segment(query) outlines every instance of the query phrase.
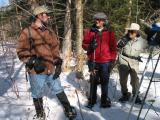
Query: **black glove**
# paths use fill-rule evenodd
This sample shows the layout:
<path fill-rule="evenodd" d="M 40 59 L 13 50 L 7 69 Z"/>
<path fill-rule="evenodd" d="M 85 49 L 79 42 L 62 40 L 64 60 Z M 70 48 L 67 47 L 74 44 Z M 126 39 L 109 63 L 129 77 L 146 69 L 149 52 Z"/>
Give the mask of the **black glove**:
<path fill-rule="evenodd" d="M 113 61 L 110 61 L 109 66 L 109 73 L 111 73 L 111 72 L 115 66 L 116 63 L 115 60 L 111 60 Z"/>
<path fill-rule="evenodd" d="M 61 66 L 63 62 L 63 61 L 60 57 L 55 63 L 56 69 L 55 70 L 55 74 L 53 75 L 53 79 L 57 79 L 61 73 L 62 69 L 61 70 Z"/>
<path fill-rule="evenodd" d="M 93 72 L 94 71 L 96 67 L 96 63 L 94 62 L 88 61 L 89 68 L 89 72 Z"/>
<path fill-rule="evenodd" d="M 143 62 L 141 58 L 141 56 L 139 56 L 135 58 L 140 62 Z"/>
<path fill-rule="evenodd" d="M 93 52 L 98 46 L 98 44 L 96 40 L 97 39 L 93 39 L 90 43 L 88 49 L 89 52 Z"/>
<path fill-rule="evenodd" d="M 128 43 L 129 39 L 126 35 L 125 37 L 121 38 L 118 43 L 117 48 L 121 49 L 122 48 Z"/>
<path fill-rule="evenodd" d="M 34 63 L 35 63 L 37 57 L 36 56 L 35 54 L 34 56 L 33 56 L 27 61 L 26 66 L 27 67 L 30 69 L 32 69 L 34 67 Z"/>

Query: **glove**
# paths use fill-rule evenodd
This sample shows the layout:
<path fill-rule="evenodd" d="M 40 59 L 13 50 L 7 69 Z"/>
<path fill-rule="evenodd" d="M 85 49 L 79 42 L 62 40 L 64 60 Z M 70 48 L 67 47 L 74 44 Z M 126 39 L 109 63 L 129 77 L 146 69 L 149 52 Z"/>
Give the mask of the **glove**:
<path fill-rule="evenodd" d="M 128 43 L 129 40 L 126 36 L 124 37 L 123 38 L 119 40 L 117 47 L 117 48 L 121 49 L 122 48 Z"/>
<path fill-rule="evenodd" d="M 139 56 L 136 58 L 139 62 L 144 62 L 141 60 L 141 56 Z"/>
<path fill-rule="evenodd" d="M 94 62 L 89 62 L 91 61 L 88 62 L 89 68 L 89 72 L 93 72 L 96 68 L 96 63 Z"/>
<path fill-rule="evenodd" d="M 93 52 L 98 46 L 98 44 L 96 40 L 97 39 L 93 39 L 90 43 L 88 48 L 89 52 Z"/>
<path fill-rule="evenodd" d="M 61 70 L 61 66 L 63 62 L 63 61 L 60 57 L 55 63 L 56 69 L 55 70 L 55 74 L 53 75 L 53 79 L 57 79 L 61 73 L 62 69 Z"/>
<path fill-rule="evenodd" d="M 34 63 L 35 63 L 37 57 L 36 56 L 36 55 L 32 56 L 26 63 L 26 67 L 29 67 L 27 68 L 32 69 L 34 67 Z"/>
<path fill-rule="evenodd" d="M 115 66 L 116 63 L 114 59 L 113 61 L 110 61 L 109 65 L 110 63 L 109 68 L 109 73 L 111 73 L 111 72 Z"/>
<path fill-rule="evenodd" d="M 56 62 L 54 64 L 55 66 L 60 65 L 62 65 L 63 61 L 61 58 L 58 58 Z"/>

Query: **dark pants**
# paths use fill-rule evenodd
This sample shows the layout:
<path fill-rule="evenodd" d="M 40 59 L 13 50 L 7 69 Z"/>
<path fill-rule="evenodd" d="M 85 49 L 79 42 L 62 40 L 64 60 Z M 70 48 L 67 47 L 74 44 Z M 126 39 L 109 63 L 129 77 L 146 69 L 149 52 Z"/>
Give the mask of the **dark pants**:
<path fill-rule="evenodd" d="M 120 79 L 121 90 L 123 95 L 127 93 L 128 91 L 127 84 L 128 78 L 128 76 L 130 73 L 131 81 L 130 83 L 132 87 L 132 93 L 135 94 L 136 94 L 137 89 L 138 91 L 139 83 L 139 79 L 135 70 L 130 68 L 126 65 L 121 65 L 118 67 Z"/>
<path fill-rule="evenodd" d="M 95 74 L 92 74 L 94 64 L 93 66 L 93 62 L 89 61 L 88 64 L 89 69 L 91 74 L 90 75 L 90 91 L 89 102 L 93 103 L 93 105 L 96 101 L 97 97 L 97 84 L 100 79 L 101 89 L 101 100 L 104 99 L 106 99 L 108 96 L 108 85 L 109 81 L 110 67 L 111 63 L 110 62 L 102 63 L 95 63 Z"/>

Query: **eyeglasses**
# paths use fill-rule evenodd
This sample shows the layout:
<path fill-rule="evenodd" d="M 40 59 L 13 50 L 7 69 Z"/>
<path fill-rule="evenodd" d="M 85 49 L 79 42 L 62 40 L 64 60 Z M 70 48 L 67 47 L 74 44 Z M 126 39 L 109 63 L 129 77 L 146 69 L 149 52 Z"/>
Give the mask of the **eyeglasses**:
<path fill-rule="evenodd" d="M 132 34 L 135 33 L 137 33 L 137 31 L 133 30 L 131 30 L 127 31 Z"/>
<path fill-rule="evenodd" d="M 45 15 L 50 16 L 49 13 L 43 13 L 41 14 L 47 14 Z"/>
<path fill-rule="evenodd" d="M 97 21 L 105 21 L 105 19 L 94 19 Z"/>

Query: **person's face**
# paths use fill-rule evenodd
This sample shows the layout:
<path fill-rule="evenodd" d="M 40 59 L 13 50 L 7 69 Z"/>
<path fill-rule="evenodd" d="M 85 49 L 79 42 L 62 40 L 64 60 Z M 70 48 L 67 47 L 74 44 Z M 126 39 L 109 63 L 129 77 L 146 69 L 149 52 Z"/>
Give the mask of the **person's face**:
<path fill-rule="evenodd" d="M 47 23 L 49 22 L 47 21 L 51 18 L 50 17 L 48 13 L 40 13 L 42 14 L 38 15 L 38 17 L 42 22 Z"/>
<path fill-rule="evenodd" d="M 129 30 L 128 33 L 129 33 L 129 37 L 132 39 L 135 39 L 138 33 L 138 31 L 134 30 Z"/>
<path fill-rule="evenodd" d="M 96 26 L 99 28 L 103 28 L 105 23 L 105 20 L 103 19 L 95 19 Z"/>

